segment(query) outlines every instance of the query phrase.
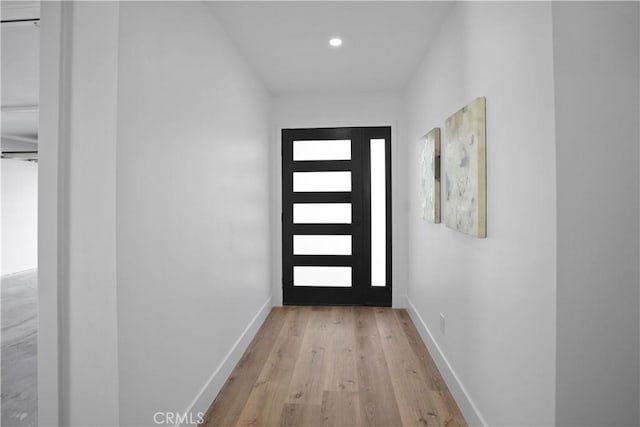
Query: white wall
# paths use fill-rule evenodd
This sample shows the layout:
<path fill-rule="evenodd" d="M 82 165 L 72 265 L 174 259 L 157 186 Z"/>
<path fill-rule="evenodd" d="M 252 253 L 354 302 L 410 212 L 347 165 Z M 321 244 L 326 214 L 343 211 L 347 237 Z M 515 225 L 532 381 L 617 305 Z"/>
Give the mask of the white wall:
<path fill-rule="evenodd" d="M 450 379 L 457 377 L 459 383 L 450 385 L 469 422 L 493 425 L 553 425 L 555 413 L 555 338 L 556 232 L 555 157 L 551 7 L 549 3 L 466 2 L 455 5 L 406 90 L 409 210 L 408 214 L 409 306 L 425 324 L 439 349 L 445 363 L 439 364 Z M 444 129 L 445 119 L 478 96 L 486 96 L 487 105 L 487 239 L 476 239 L 420 219 L 417 140 L 435 126 Z M 446 316 L 445 334 L 440 333 L 439 312 Z"/>
<path fill-rule="evenodd" d="M 41 83 L 41 134 L 42 146 L 40 185 L 48 191 L 40 193 L 40 316 L 44 323 L 39 341 L 39 416 L 42 425 L 150 425 L 155 411 L 205 410 L 270 306 L 269 256 L 268 119 L 269 96 L 202 3 L 173 3 L 54 2 L 42 5 L 42 67 L 52 72 Z"/>
<path fill-rule="evenodd" d="M 555 65 L 558 202 L 558 262 L 557 425 L 638 425 L 639 326 L 638 285 L 639 280 L 638 199 L 639 166 L 638 157 L 638 98 L 640 53 L 638 3 L 595 2 L 553 3 L 554 57 Z"/>
<path fill-rule="evenodd" d="M 37 268 L 37 215 L 38 167 L 36 163 L 16 160 L 1 159 L 1 204 L 2 234 L 1 251 L 2 256 L 0 276 Z"/>
<path fill-rule="evenodd" d="M 406 293 L 406 242 L 405 229 L 398 218 L 399 213 L 398 206 L 403 205 L 406 198 L 406 177 L 404 163 L 404 149 L 401 136 L 402 101 L 400 92 L 354 92 L 327 94 L 310 93 L 297 95 L 281 95 L 274 98 L 273 107 L 273 124 L 271 136 L 270 165 L 270 179 L 272 216 L 271 255 L 274 304 L 282 305 L 282 267 L 281 226 L 282 194 L 281 129 L 286 128 L 339 127 L 360 126 L 392 126 L 392 220 L 393 306 L 403 307 Z"/>
<path fill-rule="evenodd" d="M 60 295 L 62 242 L 62 230 L 61 221 L 63 214 L 61 207 L 63 203 L 61 172 L 66 169 L 61 150 L 66 140 L 59 139 L 64 123 L 61 105 L 62 81 L 62 64 L 66 62 L 63 53 L 63 8 L 68 8 L 71 3 L 53 2 L 45 2 L 41 5 L 40 46 L 40 66 L 48 72 L 40 74 L 39 150 L 38 239 L 38 418 L 40 426 L 60 424 L 61 378 L 61 345 L 60 316 L 63 312 Z"/>
<path fill-rule="evenodd" d="M 118 425 L 118 397 L 115 236 L 116 230 L 115 192 L 116 176 L 115 169 L 117 109 L 118 3 L 106 2 L 78 2 L 65 4 L 64 28 L 67 34 L 63 53 L 64 91 L 62 102 L 57 105 L 61 110 L 64 131 L 58 158 L 62 187 L 59 194 L 61 221 L 59 234 L 63 256 L 60 262 L 60 282 L 58 293 L 60 307 L 61 347 L 61 415 L 61 425 Z M 41 357 L 40 365 L 50 363 Z M 44 141 L 51 141 L 48 134 Z M 43 78 L 45 84 L 52 84 Z"/>
<path fill-rule="evenodd" d="M 271 97 L 245 63 L 204 4 L 189 2 L 127 2 L 120 5 L 117 170 L 118 333 L 120 388 L 120 421 L 122 425 L 151 425 L 155 411 L 184 411 L 194 401 L 254 316 L 271 296 L 269 254 L 269 143 L 268 110 Z"/>

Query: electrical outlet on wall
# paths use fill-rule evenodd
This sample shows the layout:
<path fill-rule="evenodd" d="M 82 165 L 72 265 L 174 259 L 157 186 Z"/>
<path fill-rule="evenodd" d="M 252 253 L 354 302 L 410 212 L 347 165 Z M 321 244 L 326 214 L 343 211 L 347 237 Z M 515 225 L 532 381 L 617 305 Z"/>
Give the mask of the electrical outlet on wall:
<path fill-rule="evenodd" d="M 445 334 L 445 315 L 442 313 L 440 313 L 440 330 L 443 335 Z"/>

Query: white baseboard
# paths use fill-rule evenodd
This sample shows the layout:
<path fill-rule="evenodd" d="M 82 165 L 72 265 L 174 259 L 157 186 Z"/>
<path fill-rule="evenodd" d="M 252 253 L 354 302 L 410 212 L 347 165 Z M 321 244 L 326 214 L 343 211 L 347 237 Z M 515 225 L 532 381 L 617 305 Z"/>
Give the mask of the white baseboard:
<path fill-rule="evenodd" d="M 223 360 L 183 414 L 193 414 L 191 419 L 198 420 L 196 413 L 200 412 L 204 414 L 222 388 L 231 373 L 237 364 L 268 315 L 272 307 L 272 298 L 270 298 L 265 302 L 233 345 Z M 189 424 L 176 424 L 176 427 L 183 425 L 185 426 Z"/>
<path fill-rule="evenodd" d="M 460 408 L 467 422 L 471 426 L 486 426 L 486 423 L 453 369 L 440 348 L 434 339 L 429 329 L 410 299 L 407 295 L 407 310 L 421 337 L 430 353 L 445 381 L 452 395 Z"/>

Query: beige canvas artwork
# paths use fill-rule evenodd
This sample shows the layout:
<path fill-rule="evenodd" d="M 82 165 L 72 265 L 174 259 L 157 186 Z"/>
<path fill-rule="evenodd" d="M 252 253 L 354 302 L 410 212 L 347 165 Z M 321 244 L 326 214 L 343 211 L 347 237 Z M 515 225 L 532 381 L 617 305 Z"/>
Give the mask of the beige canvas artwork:
<path fill-rule="evenodd" d="M 420 140 L 420 153 L 419 157 L 420 161 L 420 181 L 422 218 L 435 223 L 441 223 L 441 218 L 440 203 L 441 195 L 440 172 L 440 128 L 434 128 Z"/>
<path fill-rule="evenodd" d="M 444 213 L 446 226 L 463 233 L 480 238 L 486 238 L 486 114 L 485 97 L 479 97 L 447 119 L 445 125 L 445 147 L 444 170 L 445 200 Z"/>

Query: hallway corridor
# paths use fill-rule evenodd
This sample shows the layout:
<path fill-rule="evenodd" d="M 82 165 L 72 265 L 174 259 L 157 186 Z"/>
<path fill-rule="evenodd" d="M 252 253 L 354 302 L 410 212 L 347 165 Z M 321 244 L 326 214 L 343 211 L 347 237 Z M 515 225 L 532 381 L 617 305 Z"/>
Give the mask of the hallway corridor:
<path fill-rule="evenodd" d="M 624 1 L 176 1 L 66 1 L 0 0 L 3 15 L 2 66 L 19 65 L 9 53 L 26 53 L 27 41 L 17 36 L 10 50 L 8 32 L 26 32 L 33 48 L 28 72 L 15 71 L 15 83 L 2 79 L 2 117 L 31 123 L 31 131 L 14 132 L 2 123 L 2 194 L 18 195 L 28 209 L 2 201 L 2 276 L 37 267 L 37 278 L 2 285 L 2 424 L 74 427 L 227 426 L 536 427 L 575 426 L 640 427 L 640 0 Z M 32 264 L 13 269 L 7 259 L 23 253 L 6 245 L 10 236 L 25 249 L 29 236 Z M 31 221 L 28 234 L 8 219 Z M 32 170 L 7 180 L 12 167 Z M 34 96 L 19 98 L 20 87 Z"/>
<path fill-rule="evenodd" d="M 406 311 L 387 308 L 361 307 L 289 307 L 274 308 L 207 413 L 204 425 L 213 426 L 246 425 L 266 426 L 373 425 L 396 426 L 403 425 L 462 426 L 466 423 Z"/>

